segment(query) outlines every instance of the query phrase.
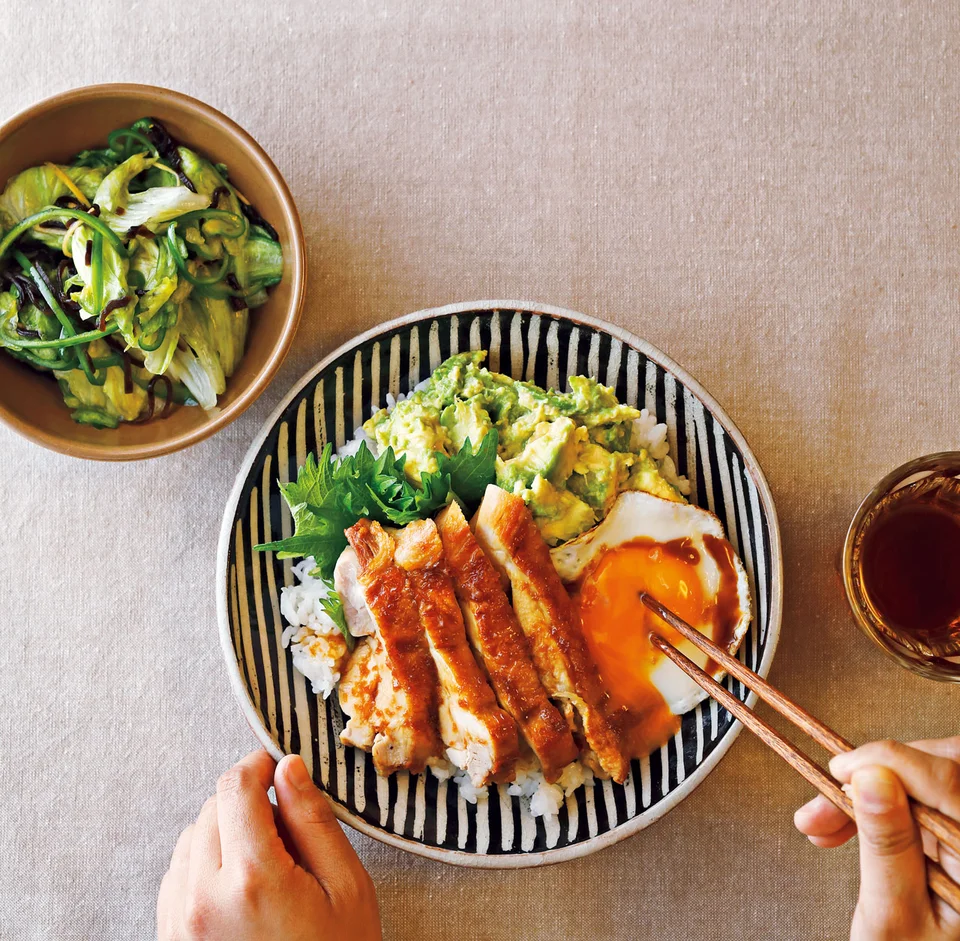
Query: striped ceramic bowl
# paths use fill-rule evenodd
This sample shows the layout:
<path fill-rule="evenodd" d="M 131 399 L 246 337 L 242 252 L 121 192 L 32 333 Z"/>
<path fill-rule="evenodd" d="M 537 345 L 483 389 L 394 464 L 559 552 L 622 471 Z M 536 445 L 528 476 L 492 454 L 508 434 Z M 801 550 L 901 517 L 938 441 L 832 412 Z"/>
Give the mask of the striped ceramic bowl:
<path fill-rule="evenodd" d="M 334 697 L 325 702 L 312 694 L 281 644 L 280 587 L 294 583 L 290 562 L 250 551 L 253 545 L 290 535 L 292 522 L 277 485 L 294 477 L 307 454 L 330 440 L 341 447 L 389 394 L 407 392 L 450 354 L 468 349 L 487 349 L 490 368 L 548 387 L 565 388 L 569 375 L 586 374 L 614 387 L 620 400 L 652 410 L 668 427 L 672 455 L 693 486 L 691 501 L 716 513 L 747 568 L 756 614 L 739 654 L 748 665 L 766 675 L 772 660 L 780 627 L 782 566 L 776 512 L 763 473 L 739 431 L 695 380 L 655 348 L 616 326 L 568 310 L 516 302 L 479 302 L 424 311 L 379 326 L 338 349 L 305 376 L 282 402 L 249 450 L 225 510 L 218 556 L 218 605 L 221 639 L 232 685 L 248 722 L 275 758 L 300 752 L 317 783 L 329 794 L 340 819 L 372 837 L 424 856 L 468 866 L 515 867 L 544 864 L 590 853 L 647 827 L 690 793 L 720 760 L 740 728 L 712 699 L 685 714 L 677 736 L 648 758 L 635 762 L 624 786 L 600 780 L 571 794 L 557 819 L 532 819 L 504 786 L 490 787 L 487 800 L 467 804 L 452 783 L 440 782 L 430 774 L 377 777 L 369 755 L 339 743 L 344 720 Z M 727 678 L 726 685 L 742 699 L 753 700 L 740 682 Z"/>

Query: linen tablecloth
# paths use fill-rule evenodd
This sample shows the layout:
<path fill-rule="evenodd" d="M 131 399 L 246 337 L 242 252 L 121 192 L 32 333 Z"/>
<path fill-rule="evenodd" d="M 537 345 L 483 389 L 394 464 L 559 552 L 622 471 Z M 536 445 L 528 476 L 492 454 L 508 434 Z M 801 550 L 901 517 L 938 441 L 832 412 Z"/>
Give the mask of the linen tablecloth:
<path fill-rule="evenodd" d="M 513 298 L 553 303 L 598 315 L 638 333 L 684 365 L 718 398 L 752 445 L 773 487 L 784 540 L 786 610 L 772 680 L 850 738 L 942 736 L 959 729 L 957 690 L 898 671 L 855 631 L 835 571 L 844 530 L 861 496 L 886 470 L 915 455 L 956 446 L 958 315 L 958 12 L 953 4 L 754 0 L 652 0 L 642 3 L 345 0 L 270 2 L 21 2 L 0 16 L 2 116 L 73 85 L 122 80 L 163 84 L 210 102 L 244 125 L 274 157 L 298 201 L 309 246 L 310 288 L 297 344 L 268 391 L 241 419 L 204 444 L 154 461 L 112 467 L 55 456 L 0 428 L 4 576 L 0 581 L 0 745 L 5 793 L 0 810 L 0 938 L 9 939 L 151 938 L 156 890 L 178 833 L 196 814 L 220 772 L 256 744 L 229 690 L 217 636 L 213 564 L 222 508 L 247 445 L 290 385 L 320 357 L 355 334 L 395 315 L 462 299 Z M 657 825 L 599 855 L 537 871 L 473 872 L 424 861 L 357 836 L 353 841 L 378 886 L 387 939 L 839 939 L 846 936 L 857 887 L 855 846 L 821 853 L 793 830 L 790 816 L 811 789 L 746 733 L 702 786 Z"/>

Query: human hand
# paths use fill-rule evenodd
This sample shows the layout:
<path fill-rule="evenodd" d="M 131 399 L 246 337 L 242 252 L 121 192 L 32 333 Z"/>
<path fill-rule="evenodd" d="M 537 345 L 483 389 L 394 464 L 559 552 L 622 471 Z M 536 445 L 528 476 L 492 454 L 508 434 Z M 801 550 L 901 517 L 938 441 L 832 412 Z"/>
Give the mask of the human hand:
<path fill-rule="evenodd" d="M 182 832 L 159 890 L 157 913 L 159 941 L 335 941 L 379 941 L 381 934 L 374 886 L 334 816 L 326 799 L 312 782 L 300 756 L 286 756 L 278 765 L 262 750 L 247 756 L 218 780 L 216 795 L 206 802 L 196 822 Z M 276 813 L 266 794 L 272 783 L 278 796 Z"/>
<path fill-rule="evenodd" d="M 960 937 L 960 914 L 928 892 L 924 848 L 933 850 L 944 870 L 955 881 L 960 882 L 960 858 L 925 831 L 919 831 L 910 812 L 906 795 L 939 810 L 952 819 L 960 821 L 960 737 L 922 741 L 906 745 L 895 742 L 875 742 L 831 759 L 830 772 L 841 782 L 851 784 L 856 824 L 823 797 L 817 797 L 795 812 L 795 826 L 819 847 L 838 847 L 859 832 L 861 881 L 859 897 L 851 929 L 851 941 L 957 941 Z"/>

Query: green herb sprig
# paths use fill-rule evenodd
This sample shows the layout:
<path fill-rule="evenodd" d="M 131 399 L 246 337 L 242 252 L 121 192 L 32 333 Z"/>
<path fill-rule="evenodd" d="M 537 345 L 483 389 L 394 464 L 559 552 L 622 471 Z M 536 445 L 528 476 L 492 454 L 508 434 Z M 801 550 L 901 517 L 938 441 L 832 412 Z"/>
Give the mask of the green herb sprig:
<path fill-rule="evenodd" d="M 289 538 L 255 546 L 258 551 L 275 551 L 279 559 L 312 556 L 317 564 L 310 574 L 330 583 L 336 562 L 347 545 L 344 531 L 364 517 L 388 525 L 403 526 L 415 520 L 426 518 L 455 499 L 468 510 L 479 503 L 487 485 L 494 481 L 498 439 L 496 430 L 486 432 L 476 451 L 468 438 L 454 456 L 436 451 L 437 471 L 423 474 L 418 486 L 404 475 L 404 459 L 388 447 L 376 459 L 364 441 L 355 454 L 339 458 L 334 456 L 331 443 L 326 445 L 318 460 L 311 453 L 299 471 L 297 481 L 281 486 L 281 491 L 293 514 L 296 533 Z"/>
<path fill-rule="evenodd" d="M 328 595 L 320 600 L 320 604 L 327 615 L 340 630 L 350 651 L 355 648 L 355 639 L 349 631 L 341 598 L 336 591 L 331 591 Z"/>

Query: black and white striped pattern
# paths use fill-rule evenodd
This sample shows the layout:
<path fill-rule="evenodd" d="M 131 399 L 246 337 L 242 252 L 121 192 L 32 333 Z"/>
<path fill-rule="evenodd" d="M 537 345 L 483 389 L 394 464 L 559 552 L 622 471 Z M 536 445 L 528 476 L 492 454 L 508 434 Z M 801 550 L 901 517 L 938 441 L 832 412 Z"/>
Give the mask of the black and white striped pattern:
<path fill-rule="evenodd" d="M 622 838 L 658 818 L 698 784 L 731 743 L 739 726 L 710 699 L 684 716 L 678 735 L 647 759 L 633 762 L 631 776 L 623 786 L 607 781 L 576 791 L 556 821 L 532 820 L 502 785 L 475 806 L 465 802 L 452 783 L 438 782 L 432 775 L 377 777 L 368 755 L 338 743 L 344 720 L 334 696 L 325 703 L 313 695 L 281 646 L 280 587 L 294 582 L 290 562 L 252 551 L 252 545 L 291 534 L 291 518 L 276 484 L 294 477 L 307 454 L 330 440 L 339 448 L 389 393 L 407 392 L 449 355 L 469 349 L 489 349 L 488 367 L 547 387 L 565 388 L 569 375 L 589 374 L 614 387 L 620 400 L 649 409 L 668 425 L 672 455 L 693 486 L 692 501 L 717 513 L 748 572 L 756 616 L 739 654 L 748 665 L 765 673 L 773 656 L 781 616 L 779 535 L 772 500 L 760 470 L 740 434 L 698 384 L 658 351 L 615 327 L 553 307 L 457 305 L 401 319 L 358 338 L 329 357 L 293 391 L 251 449 L 226 510 L 220 548 L 219 583 L 221 635 L 231 677 L 250 724 L 273 754 L 300 752 L 317 781 L 333 799 L 340 817 L 368 834 L 422 854 L 468 865 L 495 866 L 528 865 L 580 855 Z M 727 686 L 743 699 L 748 694 L 740 682 L 727 678 Z"/>

